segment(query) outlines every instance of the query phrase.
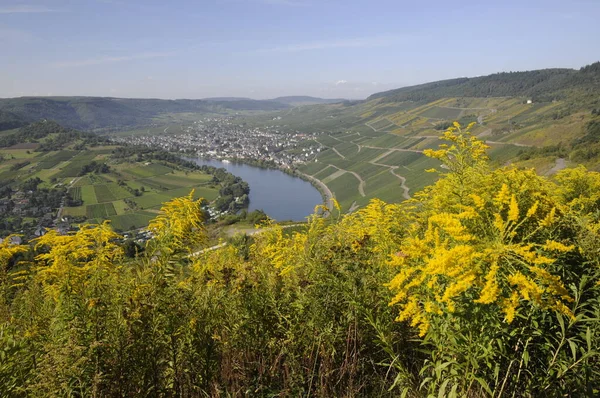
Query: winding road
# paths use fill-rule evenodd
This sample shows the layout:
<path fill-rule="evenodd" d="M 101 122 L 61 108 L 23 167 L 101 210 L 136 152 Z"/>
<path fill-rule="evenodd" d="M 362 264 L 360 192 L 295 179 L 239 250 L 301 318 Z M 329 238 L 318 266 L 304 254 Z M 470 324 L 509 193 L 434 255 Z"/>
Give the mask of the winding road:
<path fill-rule="evenodd" d="M 326 204 L 329 209 L 333 209 L 334 206 L 333 201 L 334 196 L 331 190 L 320 180 L 314 177 L 304 173 L 297 171 L 298 174 L 311 181 L 315 183 L 321 188 L 321 192 L 325 194 L 325 200 Z"/>

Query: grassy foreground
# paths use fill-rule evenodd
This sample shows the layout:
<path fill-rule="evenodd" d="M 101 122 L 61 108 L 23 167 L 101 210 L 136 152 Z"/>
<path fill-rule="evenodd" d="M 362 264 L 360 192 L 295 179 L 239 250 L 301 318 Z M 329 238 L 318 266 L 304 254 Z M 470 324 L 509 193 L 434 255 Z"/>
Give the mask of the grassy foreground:
<path fill-rule="evenodd" d="M 149 227 L 155 236 L 135 258 L 125 257 L 109 224 L 84 227 L 74 235 L 58 236 L 53 231 L 38 239 L 34 248 L 3 243 L 0 250 L 0 396 L 412 396 L 593 396 L 600 393 L 600 256 L 600 175 L 581 168 L 564 170 L 551 180 L 532 171 L 512 168 L 489 169 L 483 143 L 454 126 L 444 133 L 449 145 L 424 152 L 446 165 L 439 180 L 402 204 L 388 204 L 376 199 L 352 214 L 323 218 L 319 207 L 304 231 L 287 234 L 277 225 L 250 239 L 190 258 L 189 252 L 207 239 L 198 202 L 192 195 L 168 202 Z"/>

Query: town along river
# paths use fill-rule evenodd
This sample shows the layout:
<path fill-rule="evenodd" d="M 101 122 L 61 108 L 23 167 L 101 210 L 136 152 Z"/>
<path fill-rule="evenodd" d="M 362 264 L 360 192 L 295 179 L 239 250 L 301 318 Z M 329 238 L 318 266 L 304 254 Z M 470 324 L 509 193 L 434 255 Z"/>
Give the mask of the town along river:
<path fill-rule="evenodd" d="M 249 201 L 249 211 L 260 209 L 274 219 L 280 221 L 290 220 L 297 221 L 303 221 L 308 215 L 312 214 L 316 205 L 323 203 L 320 193 L 310 183 L 299 178 L 286 174 L 279 170 L 265 169 L 238 163 L 227 163 L 217 160 L 210 160 L 199 158 L 187 158 L 199 165 L 207 165 L 225 169 L 234 175 L 240 177 L 250 185 Z"/>

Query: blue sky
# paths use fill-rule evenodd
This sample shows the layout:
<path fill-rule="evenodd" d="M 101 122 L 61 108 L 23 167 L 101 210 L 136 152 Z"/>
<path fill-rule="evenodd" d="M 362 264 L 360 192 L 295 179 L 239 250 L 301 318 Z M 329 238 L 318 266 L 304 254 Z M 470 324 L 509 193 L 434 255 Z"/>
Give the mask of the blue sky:
<path fill-rule="evenodd" d="M 144 0 L 0 0 L 0 98 L 27 95 L 95 95 L 125 97 L 200 98 L 216 96 L 235 96 L 267 98 L 283 95 L 311 95 L 323 97 L 362 98 L 382 90 L 453 77 L 482 75 L 496 72 L 557 67 L 576 68 L 600 60 L 600 0 L 459 1 L 431 0 L 412 1 L 394 0 L 204 0 L 190 1 Z"/>

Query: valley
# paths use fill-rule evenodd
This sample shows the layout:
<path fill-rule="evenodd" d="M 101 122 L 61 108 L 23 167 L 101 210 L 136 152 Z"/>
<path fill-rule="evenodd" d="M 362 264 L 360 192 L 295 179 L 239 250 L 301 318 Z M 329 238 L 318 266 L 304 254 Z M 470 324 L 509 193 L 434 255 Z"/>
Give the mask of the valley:
<path fill-rule="evenodd" d="M 193 187 L 209 201 L 217 200 L 219 188 L 206 178 L 154 162 L 125 162 L 112 159 L 110 152 L 120 145 L 151 148 L 186 156 L 246 163 L 253 166 L 278 169 L 311 182 L 325 198 L 335 197 L 344 212 L 354 212 L 376 198 L 392 203 L 403 201 L 434 182 L 442 170 L 438 161 L 423 155 L 423 149 L 438 147 L 443 131 L 455 121 L 464 126 L 472 124 L 471 133 L 486 143 L 492 163 L 498 166 L 510 164 L 534 168 L 540 174 L 549 175 L 581 162 L 594 171 L 600 168 L 595 120 L 600 106 L 597 95 L 599 63 L 576 70 L 561 69 L 499 74 L 469 79 L 456 79 L 403 88 L 375 94 L 363 101 L 331 100 L 300 96 L 258 101 L 245 98 L 211 98 L 203 100 L 157 100 L 77 97 L 29 98 L 0 100 L 0 109 L 14 128 L 10 116 L 23 117 L 23 109 L 29 109 L 29 117 L 56 117 L 69 125 L 87 126 L 91 131 L 105 131 L 103 146 L 78 151 L 71 147 L 36 155 L 36 144 L 18 142 L 10 138 L 18 129 L 6 130 L 0 133 L 9 147 L 4 149 L 3 157 L 11 159 L 0 168 L 3 178 L 41 178 L 41 187 L 60 187 L 80 205 L 61 206 L 60 217 L 97 222 L 109 218 L 118 230 L 136 229 L 146 224 L 163 202 Z M 90 162 L 107 162 L 111 166 L 108 173 L 79 176 L 81 166 Z"/>

